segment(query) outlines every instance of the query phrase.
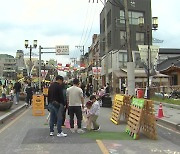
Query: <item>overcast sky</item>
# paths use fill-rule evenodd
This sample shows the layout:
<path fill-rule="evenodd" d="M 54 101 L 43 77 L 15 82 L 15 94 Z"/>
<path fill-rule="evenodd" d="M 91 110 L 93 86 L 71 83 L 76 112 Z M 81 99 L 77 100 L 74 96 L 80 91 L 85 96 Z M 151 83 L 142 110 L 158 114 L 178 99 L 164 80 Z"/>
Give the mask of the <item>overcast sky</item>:
<path fill-rule="evenodd" d="M 42 56 L 44 60 L 48 60 L 50 58 L 54 58 L 63 63 L 64 64 L 70 62 L 69 58 L 79 58 L 80 53 L 79 49 L 75 48 L 76 45 L 85 45 L 85 51 L 87 51 L 87 47 L 90 46 L 91 41 L 93 33 L 99 33 L 99 15 L 103 7 L 102 3 L 89 3 L 88 4 L 89 0 L 0 0 L 0 53 L 6 53 L 15 56 L 15 52 L 18 50 L 24 50 L 25 54 L 29 52 L 29 49 L 24 49 L 24 40 L 28 39 L 30 44 L 33 44 L 33 40 L 36 39 L 38 40 L 38 45 L 41 45 L 43 47 L 54 47 L 57 45 L 70 45 L 70 56 L 55 56 L 55 54 L 43 54 Z M 152 16 L 158 16 L 159 20 L 159 29 L 155 32 L 153 32 L 154 37 L 165 41 L 159 45 L 162 47 L 175 48 L 180 48 L 180 43 L 179 39 L 180 33 L 179 29 L 180 25 L 180 17 L 178 8 L 180 7 L 180 0 L 152 0 Z M 38 49 L 33 49 L 33 53 L 38 53 Z"/>

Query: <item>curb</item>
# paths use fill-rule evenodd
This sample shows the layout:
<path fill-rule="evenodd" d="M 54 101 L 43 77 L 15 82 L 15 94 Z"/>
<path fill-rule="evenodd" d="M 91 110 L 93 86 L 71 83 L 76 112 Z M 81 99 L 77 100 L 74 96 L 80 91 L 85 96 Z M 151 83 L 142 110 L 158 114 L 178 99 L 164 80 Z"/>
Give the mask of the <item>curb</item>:
<path fill-rule="evenodd" d="M 4 121 L 5 121 L 9 118 L 11 117 L 18 112 L 24 108 L 25 108 L 25 104 L 22 105 L 16 108 L 5 114 L 1 116 L 0 117 L 0 123 L 4 123 Z"/>
<path fill-rule="evenodd" d="M 180 111 L 180 105 L 169 104 L 167 103 L 154 101 L 154 104 L 159 105 L 160 103 L 164 104 L 162 105 L 170 108 L 179 109 Z"/>
<path fill-rule="evenodd" d="M 171 122 L 167 120 L 156 118 L 157 123 L 164 125 L 169 126 L 179 131 L 180 131 L 180 124 L 178 124 Z"/>

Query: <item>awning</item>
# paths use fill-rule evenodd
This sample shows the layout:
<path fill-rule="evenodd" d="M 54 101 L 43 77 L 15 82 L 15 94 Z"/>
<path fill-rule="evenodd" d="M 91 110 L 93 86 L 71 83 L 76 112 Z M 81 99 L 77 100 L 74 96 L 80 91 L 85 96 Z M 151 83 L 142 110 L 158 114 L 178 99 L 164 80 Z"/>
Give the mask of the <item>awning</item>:
<path fill-rule="evenodd" d="M 115 70 L 114 72 L 115 76 L 119 78 L 123 77 L 127 77 L 127 73 L 121 70 Z"/>
<path fill-rule="evenodd" d="M 142 78 L 146 78 L 147 76 L 147 75 L 144 69 L 135 69 L 134 72 L 135 70 L 134 74 L 135 72 L 135 78 L 140 78 L 138 77 Z M 127 69 L 121 69 L 119 70 L 115 70 L 114 73 L 116 76 L 116 77 L 120 78 L 121 77 L 127 77 Z M 163 74 L 162 74 L 158 72 L 156 72 L 157 74 L 152 77 L 159 78 L 167 78 L 170 76 Z"/>
<path fill-rule="evenodd" d="M 116 76 L 116 77 L 120 78 L 121 77 L 127 77 L 127 69 L 121 69 L 119 70 L 115 70 L 114 73 Z M 138 69 L 140 70 L 135 70 L 135 77 L 147 77 L 146 72 L 145 74 L 145 70 L 142 70 Z"/>
<path fill-rule="evenodd" d="M 147 75 L 144 69 L 135 69 L 134 72 L 135 73 L 135 77 L 147 77 Z M 127 73 L 127 69 L 123 69 L 121 70 Z"/>

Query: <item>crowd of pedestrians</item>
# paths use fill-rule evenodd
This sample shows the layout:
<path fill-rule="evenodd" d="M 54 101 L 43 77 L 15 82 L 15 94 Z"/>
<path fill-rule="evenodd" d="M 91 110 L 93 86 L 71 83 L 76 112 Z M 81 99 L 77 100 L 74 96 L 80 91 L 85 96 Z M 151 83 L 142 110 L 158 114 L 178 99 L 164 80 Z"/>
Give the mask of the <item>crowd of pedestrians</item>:
<path fill-rule="evenodd" d="M 72 83 L 68 84 L 64 84 L 63 77 L 58 75 L 56 78 L 55 82 L 54 82 L 49 86 L 48 91 L 48 109 L 50 113 L 50 119 L 49 123 L 50 129 L 50 136 L 54 136 L 54 126 L 57 125 L 57 136 L 60 137 L 66 137 L 67 135 L 62 130 L 62 126 L 65 125 L 66 113 L 67 110 L 68 112 L 70 124 L 70 132 L 73 133 L 85 133 L 85 129 L 88 131 L 92 130 L 96 131 L 100 129 L 100 127 L 97 121 L 100 111 L 100 104 L 98 100 L 96 95 L 93 95 L 93 87 L 90 83 L 86 86 L 84 83 L 80 83 L 79 79 L 73 79 Z M 87 119 L 86 122 L 86 128 L 82 127 L 83 114 L 85 114 Z M 90 98 L 88 99 L 90 100 L 86 103 L 84 99 L 86 97 Z M 76 115 L 77 123 L 77 129 L 75 126 L 75 117 Z M 101 96 L 106 92 L 100 92 Z M 92 102 L 90 104 L 88 107 L 88 102 Z"/>
<path fill-rule="evenodd" d="M 48 104 L 49 118 L 50 136 L 54 136 L 54 126 L 57 125 L 57 137 L 66 137 L 67 135 L 62 130 L 62 126 L 66 125 L 65 124 L 66 118 L 66 111 L 68 111 L 70 125 L 70 129 L 71 133 L 84 133 L 85 131 L 84 127 L 82 128 L 83 115 L 86 116 L 86 127 L 85 125 L 87 131 L 92 130 L 96 131 L 100 129 L 100 127 L 97 121 L 99 114 L 101 102 L 101 98 L 110 91 L 108 84 L 105 88 L 101 87 L 97 93 L 93 93 L 93 85 L 90 83 L 86 85 L 84 82 L 80 83 L 79 79 L 75 79 L 70 83 L 65 83 L 63 76 L 57 75 L 55 81 L 48 85 L 42 83 L 42 87 L 48 87 Z M 7 94 L 8 89 L 12 100 L 15 104 L 19 104 L 19 97 L 21 92 L 26 93 L 26 99 L 25 99 L 27 108 L 32 104 L 32 100 L 33 94 L 40 90 L 34 83 L 28 82 L 20 83 L 17 79 L 14 83 L 5 81 L 3 85 L 0 79 L 1 92 L 1 96 L 5 98 Z M 84 102 L 85 97 L 89 99 L 88 102 Z M 77 121 L 77 126 L 75 126 L 75 118 Z"/>

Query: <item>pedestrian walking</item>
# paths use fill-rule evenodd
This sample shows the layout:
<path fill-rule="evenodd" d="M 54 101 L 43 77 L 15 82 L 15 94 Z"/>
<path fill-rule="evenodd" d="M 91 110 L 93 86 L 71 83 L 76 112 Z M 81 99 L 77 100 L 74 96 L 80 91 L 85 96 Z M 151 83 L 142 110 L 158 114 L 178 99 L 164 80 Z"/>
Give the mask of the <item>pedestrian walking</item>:
<path fill-rule="evenodd" d="M 17 79 L 16 81 L 13 88 L 14 90 L 15 95 L 16 99 L 16 104 L 15 102 L 16 106 L 19 102 L 19 97 L 21 89 L 21 85 L 18 81 Z"/>
<path fill-rule="evenodd" d="M 63 92 L 64 100 L 65 102 L 64 111 L 62 115 L 63 115 L 62 124 L 62 126 L 65 126 L 66 112 L 68 108 L 67 99 L 66 95 L 67 87 L 65 83 L 62 84 Z"/>
<path fill-rule="evenodd" d="M 2 98 L 6 98 L 7 88 L 6 90 L 6 85 L 3 85 L 1 90 L 2 92 Z"/>
<path fill-rule="evenodd" d="M 88 83 L 85 90 L 86 92 L 86 97 L 89 97 L 90 95 L 90 88 Z"/>
<path fill-rule="evenodd" d="M 31 83 L 27 83 L 29 84 L 27 85 L 25 90 L 26 94 L 26 107 L 30 106 L 32 103 L 33 89 L 31 86 Z"/>
<path fill-rule="evenodd" d="M 57 124 L 57 132 L 58 130 L 57 136 L 60 137 L 65 137 L 68 135 L 64 133 L 63 134 L 62 127 L 62 119 L 63 119 L 62 115 L 64 111 L 65 101 L 64 103 L 63 89 L 62 85 L 63 81 L 64 80 L 62 76 L 58 75 L 57 77 L 56 75 L 56 81 L 51 84 L 48 90 L 48 100 L 49 106 L 48 104 L 48 109 L 50 112 L 50 136 L 53 136 L 54 134 L 54 124 L 58 123 Z"/>
<path fill-rule="evenodd" d="M 96 131 L 100 129 L 100 127 L 98 123 L 97 124 L 97 119 L 99 115 L 100 107 L 99 103 L 96 99 L 96 96 L 95 95 L 91 95 L 90 98 L 90 99 L 93 103 L 92 106 L 89 111 L 89 115 L 87 116 L 88 118 L 88 122 L 87 129 L 90 130 L 91 130 L 91 126 L 93 123 L 93 127 L 94 129 L 92 130 Z"/>
<path fill-rule="evenodd" d="M 2 86 L 2 82 L 0 78 L 0 86 Z"/>
<path fill-rule="evenodd" d="M 77 127 L 78 125 L 77 133 L 84 133 L 84 130 L 81 129 L 82 121 L 82 112 L 81 105 L 84 110 L 84 101 L 83 92 L 81 88 L 79 88 L 79 81 L 78 79 L 74 79 L 73 82 L 73 86 L 67 89 L 67 99 L 69 107 L 70 124 L 70 129 L 72 133 L 75 133 L 74 122 L 74 115 L 76 115 L 77 121 Z"/>
<path fill-rule="evenodd" d="M 107 85 L 105 89 L 105 93 L 108 94 L 110 93 L 110 87 L 108 82 Z"/>

